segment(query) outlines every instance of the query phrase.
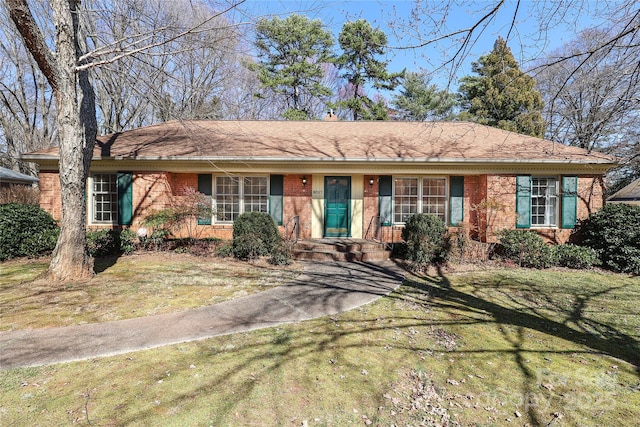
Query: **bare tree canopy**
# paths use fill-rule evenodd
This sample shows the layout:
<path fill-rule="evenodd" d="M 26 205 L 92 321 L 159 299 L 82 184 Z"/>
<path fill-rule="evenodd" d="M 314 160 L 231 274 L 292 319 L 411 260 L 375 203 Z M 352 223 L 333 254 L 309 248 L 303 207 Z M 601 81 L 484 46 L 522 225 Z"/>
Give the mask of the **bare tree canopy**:
<path fill-rule="evenodd" d="M 609 32 L 593 29 L 581 32 L 576 39 L 541 60 L 544 64 L 536 76 L 539 87 L 543 90 L 547 103 L 545 111 L 548 123 L 548 135 L 551 139 L 590 150 L 610 147 L 630 129 L 640 125 L 638 115 L 640 111 L 640 45 L 628 42 L 624 48 L 597 49 L 610 36 Z M 558 62 L 556 58 L 565 58 Z"/>
<path fill-rule="evenodd" d="M 551 36 L 561 29 L 566 33 L 577 33 L 588 21 L 588 26 L 605 26 L 614 30 L 596 46 L 592 46 L 589 52 L 606 51 L 612 48 L 635 43 L 630 37 L 634 39 L 640 31 L 640 10 L 636 0 L 542 0 L 525 4 L 522 0 L 466 1 L 447 0 L 438 2 L 416 1 L 409 16 L 395 16 L 390 25 L 398 42 L 393 48 L 413 51 L 431 66 L 432 72 L 445 71 L 453 82 L 460 69 L 469 64 L 469 56 L 480 39 L 502 37 L 513 49 L 518 48 L 529 53 L 527 57 L 516 56 L 526 69 L 526 62 L 544 55 L 552 41 Z M 555 58 L 554 62 L 568 60 L 568 56 Z M 431 56 L 425 52 L 436 52 L 440 54 Z"/>
<path fill-rule="evenodd" d="M 158 53 L 155 49 L 167 46 L 173 41 L 190 36 L 195 36 L 202 31 L 211 30 L 216 18 L 235 4 L 229 5 L 221 12 L 204 14 L 201 20 L 193 22 L 170 21 L 163 26 L 127 35 L 125 30 L 120 37 L 111 32 L 100 32 L 100 8 L 93 11 L 86 9 L 91 3 L 83 5 L 79 0 L 51 0 L 47 6 L 32 10 L 27 0 L 6 0 L 7 10 L 26 48 L 51 87 L 55 102 L 56 124 L 59 146 L 59 171 L 62 206 L 61 231 L 48 272 L 50 278 L 54 280 L 66 280 L 82 278 L 93 274 L 92 262 L 86 250 L 86 202 L 84 197 L 88 173 L 98 129 L 94 89 L 89 72 L 98 66 L 107 66 L 125 58 L 146 53 L 152 56 L 170 55 L 177 52 L 170 49 Z M 124 21 L 118 18 L 118 3 L 107 2 L 110 14 L 105 21 L 111 24 Z M 166 2 L 159 2 L 156 8 L 144 9 L 153 16 L 164 12 Z M 53 36 L 45 29 L 55 27 Z M 196 40 L 190 40 L 197 48 L 199 44 Z M 138 16 L 138 20 L 143 21 L 142 16 Z"/>

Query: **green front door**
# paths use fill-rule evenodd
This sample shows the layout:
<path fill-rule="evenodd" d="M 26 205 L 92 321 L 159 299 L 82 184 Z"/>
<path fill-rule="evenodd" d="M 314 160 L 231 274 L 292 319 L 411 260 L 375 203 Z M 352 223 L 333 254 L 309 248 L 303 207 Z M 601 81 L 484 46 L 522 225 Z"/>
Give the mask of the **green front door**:
<path fill-rule="evenodd" d="M 351 177 L 327 176 L 325 180 L 325 220 L 324 233 L 325 237 L 350 237 L 350 199 Z"/>

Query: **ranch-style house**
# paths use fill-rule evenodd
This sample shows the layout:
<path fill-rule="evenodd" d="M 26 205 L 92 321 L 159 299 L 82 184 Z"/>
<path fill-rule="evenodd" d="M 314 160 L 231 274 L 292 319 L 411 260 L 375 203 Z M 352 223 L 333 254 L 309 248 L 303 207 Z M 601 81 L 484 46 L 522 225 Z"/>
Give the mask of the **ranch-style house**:
<path fill-rule="evenodd" d="M 495 232 L 507 228 L 533 229 L 551 242 L 562 243 L 568 239 L 578 220 L 601 208 L 604 202 L 603 175 L 616 161 L 609 156 L 469 122 L 401 122 L 395 121 L 355 122 L 326 120 L 322 121 L 174 121 L 98 137 L 86 188 L 88 227 L 130 227 L 136 231 L 150 212 L 168 207 L 190 192 L 203 193 L 211 209 L 197 220 L 202 236 L 231 238 L 233 220 L 245 211 L 267 211 L 280 226 L 283 234 L 295 231 L 303 239 L 334 237 L 398 239 L 404 222 L 413 213 L 437 214 L 449 227 L 466 227 L 473 236 L 482 241 L 495 241 Z M 23 159 L 40 165 L 41 206 L 59 220 L 61 213 L 58 148 L 52 148 L 23 155 Z"/>

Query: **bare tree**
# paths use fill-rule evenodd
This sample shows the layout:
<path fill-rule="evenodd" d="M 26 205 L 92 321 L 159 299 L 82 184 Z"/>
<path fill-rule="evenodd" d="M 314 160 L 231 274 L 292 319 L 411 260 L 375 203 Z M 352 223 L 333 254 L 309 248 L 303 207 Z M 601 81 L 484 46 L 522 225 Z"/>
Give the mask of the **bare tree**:
<path fill-rule="evenodd" d="M 547 134 L 550 139 L 590 150 L 614 149 L 621 140 L 629 141 L 629 132 L 640 127 L 640 64 L 640 45 L 632 41 L 623 40 L 625 48 L 598 49 L 610 36 L 609 32 L 593 29 L 580 32 L 577 39 L 542 59 L 541 62 L 552 64 L 540 68 L 536 78 L 546 101 L 545 115 L 548 126 Z M 556 58 L 567 58 L 562 61 L 556 62 Z"/>
<path fill-rule="evenodd" d="M 87 27 L 81 26 L 86 13 L 79 0 L 51 0 L 37 20 L 26 0 L 6 0 L 10 17 L 21 35 L 26 48 L 31 54 L 50 86 L 55 100 L 57 129 L 59 137 L 59 163 L 62 205 L 61 231 L 48 272 L 49 277 L 54 280 L 67 280 L 87 277 L 93 274 L 92 263 L 86 249 L 85 229 L 86 223 L 84 192 L 97 131 L 97 121 L 94 89 L 90 81 L 89 70 L 97 66 L 110 64 L 128 56 L 135 55 L 185 36 L 206 30 L 206 26 L 216 15 L 204 19 L 185 28 L 165 28 L 161 38 L 156 38 L 157 32 L 136 34 L 123 45 L 116 41 L 98 45 L 94 43 L 90 49 L 87 43 Z M 42 23 L 54 26 L 56 30 L 54 39 L 51 44 L 52 50 L 41 27 Z"/>
<path fill-rule="evenodd" d="M 555 30 L 576 31 L 586 16 L 615 29 L 596 46 L 592 46 L 592 52 L 606 51 L 615 46 L 620 47 L 631 40 L 628 36 L 640 34 L 640 11 L 636 0 L 609 1 L 605 0 L 543 0 L 529 3 L 526 9 L 521 0 L 468 1 L 463 3 L 453 0 L 446 0 L 437 2 L 416 1 L 408 17 L 392 16 L 390 25 L 400 44 L 391 48 L 421 52 L 424 60 L 432 64 L 433 71 L 447 71 L 450 79 L 454 80 L 460 68 L 467 60 L 477 42 L 484 36 L 492 40 L 501 35 L 512 47 L 520 46 L 534 57 L 541 55 L 550 43 L 550 34 Z M 460 14 L 464 14 L 471 19 L 460 20 L 456 18 Z M 571 57 L 558 57 L 553 62 L 561 62 Z M 521 64 L 532 58 L 523 58 L 516 54 Z M 496 26 L 497 22 L 508 22 L 500 27 Z"/>
<path fill-rule="evenodd" d="M 145 41 L 149 48 L 135 55 L 121 57 L 118 61 L 105 64 L 95 69 L 95 75 L 99 121 L 103 132 L 115 132 L 134 127 L 175 119 L 208 119 L 221 117 L 221 101 L 223 83 L 231 78 L 237 58 L 238 29 L 208 6 L 200 2 L 178 0 L 170 2 L 155 0 L 151 1 L 133 0 L 114 3 L 105 0 L 97 0 L 92 3 L 94 10 L 87 21 L 93 46 L 114 46 L 119 51 L 126 51 L 128 47 L 138 45 L 141 35 L 146 35 Z M 179 31 L 204 22 L 206 26 L 172 39 L 169 34 L 179 35 Z"/>
<path fill-rule="evenodd" d="M 0 31 L 0 162 L 3 166 L 34 176 L 37 172 L 34 165 L 18 160 L 19 155 L 24 152 L 37 150 L 51 145 L 55 138 L 53 95 L 46 80 L 32 57 L 20 41 L 20 36 L 13 26 L 2 25 Z M 5 22 L 9 21 L 8 11 L 3 3 L 0 7 L 0 18 Z"/>
<path fill-rule="evenodd" d="M 233 65 L 233 79 L 228 79 L 223 82 L 222 91 L 220 99 L 224 119 L 241 120 L 272 120 L 281 117 L 281 113 L 280 104 L 276 98 L 267 96 L 255 72 L 250 70 L 245 64 L 251 61 L 250 57 L 242 55 L 239 59 L 238 63 Z"/>

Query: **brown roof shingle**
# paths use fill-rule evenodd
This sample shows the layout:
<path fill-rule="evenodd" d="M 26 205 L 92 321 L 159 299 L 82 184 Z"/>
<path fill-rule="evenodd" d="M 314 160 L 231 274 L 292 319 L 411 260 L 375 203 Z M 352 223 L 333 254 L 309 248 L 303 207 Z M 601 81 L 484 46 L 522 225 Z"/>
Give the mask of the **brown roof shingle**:
<path fill-rule="evenodd" d="M 288 161 L 323 160 L 375 161 L 467 161 L 490 162 L 502 161 L 614 164 L 616 159 L 601 153 L 589 153 L 585 150 L 477 124 L 465 122 L 392 122 L 252 121 L 173 121 L 100 137 L 98 137 L 93 158 L 175 159 L 276 160 Z M 24 157 L 57 156 L 57 147 L 30 154 Z"/>

